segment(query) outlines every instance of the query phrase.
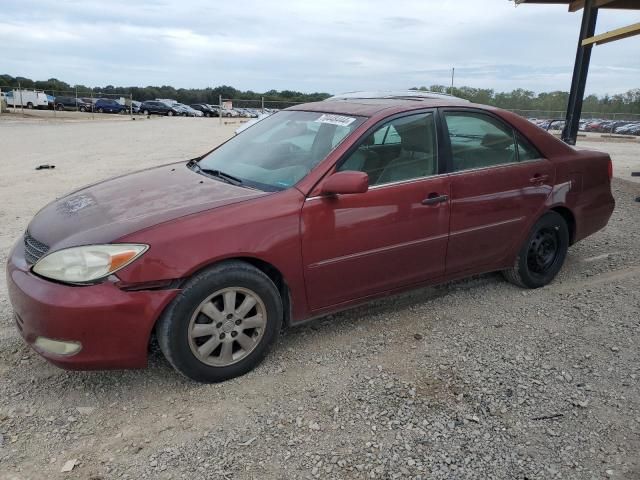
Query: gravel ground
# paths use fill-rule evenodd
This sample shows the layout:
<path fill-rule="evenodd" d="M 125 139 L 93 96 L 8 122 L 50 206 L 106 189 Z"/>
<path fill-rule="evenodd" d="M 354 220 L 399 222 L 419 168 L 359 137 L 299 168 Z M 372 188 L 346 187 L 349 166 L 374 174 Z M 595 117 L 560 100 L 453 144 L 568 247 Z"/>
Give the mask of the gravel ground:
<path fill-rule="evenodd" d="M 613 182 L 617 206 L 608 228 L 571 248 L 564 269 L 552 285 L 535 291 L 519 290 L 494 273 L 381 301 L 284 332 L 272 354 L 251 374 L 219 385 L 198 385 L 175 374 L 155 348 L 147 370 L 119 372 L 66 372 L 53 367 L 23 345 L 13 326 L 4 280 L 0 277 L 0 479 L 73 479 L 319 478 L 636 479 L 640 478 L 640 204 L 632 200 L 640 194 L 640 185 L 617 179 Z M 4 263 L 11 243 L 20 236 L 31 216 L 47 201 L 73 188 L 111 175 L 193 156 L 230 135 L 234 126 L 221 126 L 211 119 L 156 119 L 132 122 L 118 121 L 68 123 L 0 122 L 0 261 Z M 640 149 L 636 143 L 618 154 L 618 143 L 611 153 L 633 162 Z M 56 170 L 33 171 L 41 163 L 55 163 Z"/>

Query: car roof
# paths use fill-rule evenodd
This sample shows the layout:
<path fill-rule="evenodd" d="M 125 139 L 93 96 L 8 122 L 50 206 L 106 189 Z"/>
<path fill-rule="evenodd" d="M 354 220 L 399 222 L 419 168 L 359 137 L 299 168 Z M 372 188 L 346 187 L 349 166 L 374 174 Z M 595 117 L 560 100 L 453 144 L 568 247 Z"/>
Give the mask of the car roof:
<path fill-rule="evenodd" d="M 306 103 L 287 108 L 286 110 L 296 110 L 311 111 L 371 117 L 387 110 L 391 110 L 399 112 L 427 108 L 432 108 L 448 106 L 477 106 L 470 103 L 468 101 L 452 97 L 450 98 L 370 98 L 329 99 L 319 102 Z"/>

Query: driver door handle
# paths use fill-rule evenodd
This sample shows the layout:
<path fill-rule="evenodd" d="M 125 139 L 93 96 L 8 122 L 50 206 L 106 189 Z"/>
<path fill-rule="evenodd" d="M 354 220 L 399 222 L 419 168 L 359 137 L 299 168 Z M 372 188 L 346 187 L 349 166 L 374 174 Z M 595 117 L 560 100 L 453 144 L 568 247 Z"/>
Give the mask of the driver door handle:
<path fill-rule="evenodd" d="M 532 178 L 528 179 L 531 184 L 538 185 L 545 183 L 549 179 L 549 175 L 545 174 L 535 174 Z"/>
<path fill-rule="evenodd" d="M 445 194 L 443 195 L 439 195 L 436 193 L 432 193 L 425 199 L 421 201 L 422 205 L 435 205 L 448 201 L 449 197 Z"/>

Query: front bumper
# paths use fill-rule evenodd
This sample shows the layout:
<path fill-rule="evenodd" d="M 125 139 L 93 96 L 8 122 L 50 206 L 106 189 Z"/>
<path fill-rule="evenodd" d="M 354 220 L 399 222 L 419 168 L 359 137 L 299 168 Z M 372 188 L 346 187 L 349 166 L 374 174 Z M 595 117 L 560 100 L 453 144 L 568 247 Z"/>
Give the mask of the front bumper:
<path fill-rule="evenodd" d="M 17 328 L 27 343 L 50 362 L 62 368 L 84 370 L 101 369 L 138 368 L 146 366 L 149 337 L 156 320 L 166 306 L 177 294 L 178 290 L 153 290 L 129 292 L 119 289 L 114 283 L 107 281 L 100 284 L 88 286 L 69 286 L 45 280 L 31 273 L 25 260 L 23 242 L 19 241 L 11 252 L 7 266 L 7 282 L 10 300 L 14 310 Z M 52 340 L 79 343 L 82 347 L 74 354 L 59 355 L 37 346 L 36 340 L 43 337 Z"/>

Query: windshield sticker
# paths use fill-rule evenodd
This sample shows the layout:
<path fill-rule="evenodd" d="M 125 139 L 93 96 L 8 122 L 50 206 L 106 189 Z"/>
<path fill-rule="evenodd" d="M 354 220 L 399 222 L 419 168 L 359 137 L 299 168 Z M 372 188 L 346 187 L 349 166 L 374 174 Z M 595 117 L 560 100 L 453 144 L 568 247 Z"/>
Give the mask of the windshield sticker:
<path fill-rule="evenodd" d="M 331 114 L 324 114 L 314 121 L 316 122 L 321 123 L 331 124 L 345 127 L 348 126 L 356 120 L 356 118 L 339 115 Z"/>

